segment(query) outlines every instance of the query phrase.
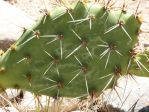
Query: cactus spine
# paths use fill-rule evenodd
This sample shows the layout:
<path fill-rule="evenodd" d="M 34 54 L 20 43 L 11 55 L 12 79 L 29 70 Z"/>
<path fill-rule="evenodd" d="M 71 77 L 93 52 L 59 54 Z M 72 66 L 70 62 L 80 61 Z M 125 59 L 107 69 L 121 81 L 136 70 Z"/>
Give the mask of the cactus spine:
<path fill-rule="evenodd" d="M 148 53 L 141 54 L 134 51 L 133 49 L 138 40 L 137 40 L 139 29 L 141 24 L 138 19 L 135 15 L 124 10 L 111 10 L 108 6 L 103 6 L 97 3 L 89 2 L 91 3 L 80 2 L 70 7 L 59 7 L 50 13 L 46 12 L 44 16 L 30 29 L 26 29 L 22 35 L 17 42 L 8 49 L 0 58 L 0 84 L 1 88 L 19 88 L 27 90 L 33 92 L 37 94 L 43 94 L 48 95 L 54 97 L 65 96 L 70 97 L 74 97 L 84 95 L 92 95 L 99 94 L 105 89 L 114 87 L 117 79 L 123 75 L 129 74 L 133 74 L 133 73 L 137 75 L 148 76 L 149 72 L 148 57 L 147 59 Z M 135 69 L 139 67 L 141 69 Z"/>

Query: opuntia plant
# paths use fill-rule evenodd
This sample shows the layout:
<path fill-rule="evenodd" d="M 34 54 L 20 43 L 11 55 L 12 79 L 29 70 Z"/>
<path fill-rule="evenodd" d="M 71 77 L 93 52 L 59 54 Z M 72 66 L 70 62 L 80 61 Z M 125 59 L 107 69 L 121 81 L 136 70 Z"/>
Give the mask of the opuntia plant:
<path fill-rule="evenodd" d="M 110 0 L 108 3 L 103 5 L 97 1 L 95 2 L 82 2 L 80 1 L 68 7 L 64 6 L 57 7 L 51 12 L 45 12 L 44 16 L 31 28 L 29 29 L 24 28 L 24 31 L 22 35 L 5 53 L 1 53 L 0 60 L 0 86 L 2 89 L 11 88 L 18 88 L 32 92 L 36 94 L 42 94 L 54 97 L 56 98 L 61 96 L 66 97 L 88 96 L 89 95 L 93 96 L 101 93 L 107 88 L 113 88 L 116 84 L 117 79 L 125 75 L 132 75 L 132 74 L 149 77 L 149 70 L 148 57 L 149 53 L 147 49 L 143 54 L 134 49 L 135 45 L 138 41 L 138 36 L 140 29 L 141 21 L 137 15 L 127 11 L 123 8 L 118 10 L 110 9 Z"/>

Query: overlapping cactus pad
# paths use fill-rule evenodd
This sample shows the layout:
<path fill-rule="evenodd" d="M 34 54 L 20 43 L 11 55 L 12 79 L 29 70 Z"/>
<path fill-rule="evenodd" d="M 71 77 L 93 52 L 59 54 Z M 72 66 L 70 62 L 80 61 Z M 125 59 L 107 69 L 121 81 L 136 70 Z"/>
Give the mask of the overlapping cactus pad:
<path fill-rule="evenodd" d="M 107 7 L 101 5 L 97 3 L 88 3 L 78 2 L 78 3 L 69 8 L 63 7 L 59 7 L 55 9 L 50 14 L 46 13 L 39 22 L 35 24 L 32 28 L 26 30 L 15 44 L 10 47 L 0 58 L 0 85 L 2 89 L 9 88 L 19 88 L 33 92 L 37 94 L 43 94 L 55 97 L 60 96 L 74 97 L 79 96 L 100 93 L 106 88 L 115 86 L 117 78 L 123 75 L 134 73 L 137 75 L 141 75 L 148 76 L 148 71 L 149 65 L 147 65 L 147 61 L 145 55 L 135 53 L 133 49 L 138 40 L 137 38 L 139 29 L 141 24 L 138 19 L 135 15 L 120 9 L 118 10 L 111 10 Z"/>

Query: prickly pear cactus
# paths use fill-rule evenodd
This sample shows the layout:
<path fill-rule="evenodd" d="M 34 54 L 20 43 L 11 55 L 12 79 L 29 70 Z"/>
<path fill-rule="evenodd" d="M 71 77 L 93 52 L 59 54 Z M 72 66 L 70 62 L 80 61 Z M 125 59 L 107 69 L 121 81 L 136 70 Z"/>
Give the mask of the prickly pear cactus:
<path fill-rule="evenodd" d="M 135 53 L 137 52 L 133 51 L 132 59 L 131 57 L 129 63 L 129 69 L 130 67 L 129 73 L 132 74 L 143 76 L 149 77 L 149 57 L 148 59 L 149 53 L 149 49 L 147 48 L 146 47 L 145 52 L 141 53 Z"/>
<path fill-rule="evenodd" d="M 139 30 L 141 24 L 138 19 L 135 15 L 124 10 L 111 10 L 107 7 L 101 5 L 97 3 L 88 3 L 78 2 L 78 3 L 69 7 L 59 7 L 55 9 L 50 13 L 46 12 L 42 19 L 31 28 L 29 29 L 25 29 L 24 32 L 17 42 L 10 47 L 0 58 L 0 85 L 2 89 L 9 88 L 19 88 L 33 92 L 37 94 L 43 94 L 55 97 L 62 96 L 73 97 L 85 95 L 94 95 L 100 93 L 105 89 L 110 87 L 114 87 L 117 79 L 123 75 L 129 74 L 133 74 L 147 76 L 149 71 L 149 66 L 147 62 L 147 55 L 135 53 L 133 49 L 138 40 L 137 38 Z"/>

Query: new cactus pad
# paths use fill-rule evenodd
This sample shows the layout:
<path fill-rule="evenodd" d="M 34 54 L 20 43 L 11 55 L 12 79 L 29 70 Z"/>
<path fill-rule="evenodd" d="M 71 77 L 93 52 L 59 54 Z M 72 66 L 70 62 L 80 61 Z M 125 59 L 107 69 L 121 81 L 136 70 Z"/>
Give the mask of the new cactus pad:
<path fill-rule="evenodd" d="M 25 29 L 22 35 L 5 53 L 1 55 L 0 60 L 0 86 L 2 89 L 9 88 L 18 88 L 30 91 L 36 94 L 42 94 L 54 97 L 64 96 L 69 97 L 75 97 L 85 95 L 91 95 L 100 94 L 104 89 L 109 88 L 113 88 L 116 84 L 117 79 L 122 76 L 129 74 L 129 75 L 133 74 L 145 76 L 149 76 L 149 68 L 148 61 L 147 57 L 149 53 L 145 53 L 141 54 L 134 51 L 135 44 L 138 42 L 138 34 L 141 24 L 138 18 L 135 14 L 122 10 L 124 9 L 113 10 L 108 7 L 94 2 L 87 3 L 79 2 L 69 7 L 65 7 L 63 6 L 56 8 L 50 13 L 46 12 L 44 16 L 30 29 Z"/>

